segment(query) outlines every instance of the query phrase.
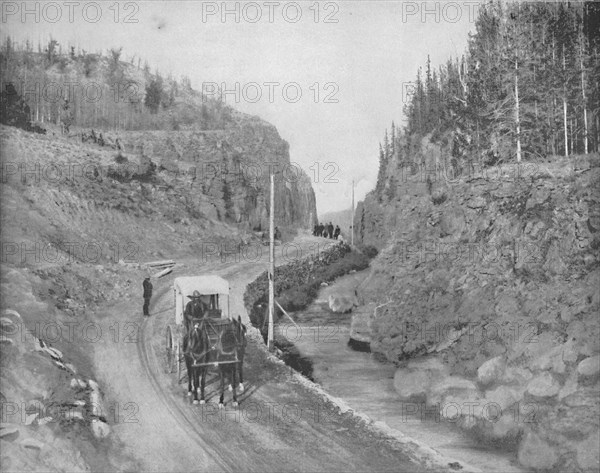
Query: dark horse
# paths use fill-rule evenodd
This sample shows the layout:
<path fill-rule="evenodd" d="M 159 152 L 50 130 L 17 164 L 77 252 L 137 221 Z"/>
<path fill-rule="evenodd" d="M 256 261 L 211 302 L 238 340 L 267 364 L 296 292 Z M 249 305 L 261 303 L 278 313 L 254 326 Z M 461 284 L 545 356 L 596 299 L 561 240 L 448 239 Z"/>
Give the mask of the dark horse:
<path fill-rule="evenodd" d="M 244 390 L 243 383 L 242 366 L 246 343 L 246 328 L 241 322 L 241 318 L 223 323 L 205 318 L 199 319 L 193 319 L 189 329 L 183 340 L 183 349 L 188 375 L 188 396 L 194 395 L 193 404 L 205 404 L 205 379 L 209 366 L 213 363 L 219 367 L 221 392 L 219 403 L 219 408 L 223 408 L 225 375 L 229 373 L 232 384 L 229 389 L 233 391 L 233 407 L 238 405 L 235 386 L 237 369 L 239 364 L 240 380 L 240 391 Z M 198 401 L 198 390 L 200 390 L 200 401 Z"/>
<path fill-rule="evenodd" d="M 226 370 L 230 370 L 232 383 L 235 384 L 236 378 L 236 373 L 239 373 L 239 386 L 240 392 L 244 392 L 243 375 L 243 364 L 246 346 L 247 346 L 246 327 L 242 322 L 240 315 L 237 319 L 232 319 L 235 340 L 237 351 L 237 355 L 239 362 L 231 365 L 231 368 L 225 368 Z M 229 384 L 229 390 L 232 391 L 232 384 Z"/>

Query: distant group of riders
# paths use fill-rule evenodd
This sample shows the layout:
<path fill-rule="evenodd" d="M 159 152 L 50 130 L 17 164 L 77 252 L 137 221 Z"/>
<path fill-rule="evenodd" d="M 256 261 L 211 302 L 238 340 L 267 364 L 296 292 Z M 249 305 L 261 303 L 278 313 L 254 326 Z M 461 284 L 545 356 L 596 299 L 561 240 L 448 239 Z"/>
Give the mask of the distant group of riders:
<path fill-rule="evenodd" d="M 313 236 L 317 236 L 326 238 L 335 239 L 337 240 L 340 235 L 341 231 L 339 225 L 333 226 L 332 221 L 327 224 L 319 223 L 314 226 L 313 232 Z"/>

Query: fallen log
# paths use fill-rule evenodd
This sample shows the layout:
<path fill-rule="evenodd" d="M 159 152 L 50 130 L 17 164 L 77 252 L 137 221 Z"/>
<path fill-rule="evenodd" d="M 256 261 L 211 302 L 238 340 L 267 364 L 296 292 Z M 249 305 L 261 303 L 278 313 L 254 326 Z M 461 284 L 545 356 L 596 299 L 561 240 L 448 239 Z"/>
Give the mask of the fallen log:
<path fill-rule="evenodd" d="M 174 266 L 167 268 L 153 275 L 152 278 L 160 278 L 172 272 Z"/>
<path fill-rule="evenodd" d="M 145 263 L 145 266 L 153 267 L 160 266 L 173 265 L 176 263 L 172 260 L 164 260 L 160 261 L 156 261 L 150 262 Z"/>
<path fill-rule="evenodd" d="M 170 265 L 165 265 L 149 267 L 145 267 L 149 270 L 151 270 L 160 271 L 169 268 L 171 268 L 175 266 L 175 264 L 168 264 Z"/>

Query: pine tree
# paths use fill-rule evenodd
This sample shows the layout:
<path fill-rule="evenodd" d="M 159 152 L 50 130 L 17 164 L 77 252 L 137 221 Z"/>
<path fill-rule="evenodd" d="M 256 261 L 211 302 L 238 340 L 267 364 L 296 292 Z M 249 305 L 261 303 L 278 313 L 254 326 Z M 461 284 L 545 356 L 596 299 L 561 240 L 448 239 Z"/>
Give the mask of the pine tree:
<path fill-rule="evenodd" d="M 151 113 L 155 114 L 158 112 L 161 102 L 163 94 L 163 84 L 160 75 L 155 75 L 157 76 L 152 77 L 146 87 L 146 94 L 144 104 L 150 109 Z"/>
<path fill-rule="evenodd" d="M 379 167 L 377 180 L 376 187 L 376 192 L 379 193 L 381 192 L 384 186 L 385 177 L 386 175 L 387 161 L 383 147 L 380 142 L 379 149 Z"/>
<path fill-rule="evenodd" d="M 234 207 L 232 199 L 232 195 L 230 187 L 226 180 L 224 178 L 223 183 L 223 189 L 222 187 L 224 205 L 225 209 L 225 214 L 226 218 L 233 220 L 235 218 L 234 211 Z"/>

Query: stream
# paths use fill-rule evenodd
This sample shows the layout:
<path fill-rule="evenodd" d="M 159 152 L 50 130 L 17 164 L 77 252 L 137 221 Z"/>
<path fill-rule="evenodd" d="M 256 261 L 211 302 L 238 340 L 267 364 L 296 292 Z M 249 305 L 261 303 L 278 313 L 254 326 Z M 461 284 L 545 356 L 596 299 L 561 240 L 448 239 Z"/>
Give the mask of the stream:
<path fill-rule="evenodd" d="M 393 379 L 396 368 L 393 364 L 379 359 L 373 354 L 354 350 L 348 346 L 351 320 L 351 314 L 335 314 L 328 308 L 327 296 L 337 290 L 345 290 L 356 287 L 365 277 L 368 271 L 344 276 L 330 286 L 322 288 L 316 300 L 306 310 L 291 314 L 297 327 L 285 316 L 281 319 L 275 332 L 279 347 L 284 349 L 284 360 L 322 387 L 333 396 L 343 399 L 354 409 L 367 415 L 375 421 L 383 421 L 390 427 L 413 439 L 434 449 L 445 455 L 465 462 L 484 471 L 494 471 L 506 473 L 524 471 L 517 465 L 514 453 L 494 449 L 485 445 L 479 445 L 476 440 L 455 428 L 451 422 L 438 418 L 434 410 L 427 410 L 418 405 L 402 402 L 394 390 Z"/>

